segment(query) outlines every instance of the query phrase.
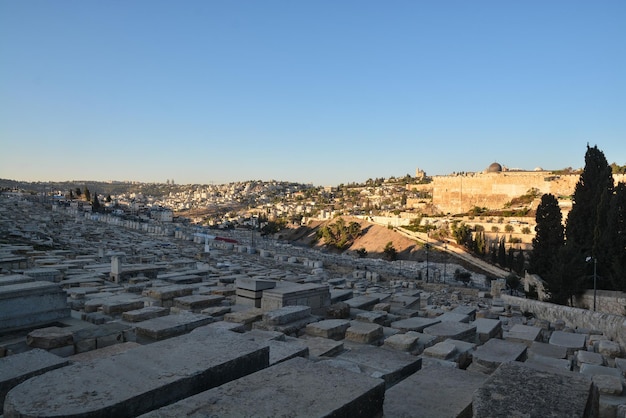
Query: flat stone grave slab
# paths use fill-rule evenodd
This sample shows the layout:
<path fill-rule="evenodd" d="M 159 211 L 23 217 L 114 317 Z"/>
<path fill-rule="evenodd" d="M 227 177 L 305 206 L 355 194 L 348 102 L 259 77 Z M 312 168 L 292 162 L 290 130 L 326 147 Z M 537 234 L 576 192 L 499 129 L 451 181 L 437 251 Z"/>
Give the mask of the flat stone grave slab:
<path fill-rule="evenodd" d="M 183 311 L 179 314 L 168 315 L 137 323 L 136 326 L 137 334 L 156 340 L 161 340 L 186 333 L 196 328 L 210 323 L 216 321 L 213 317 L 201 314 L 188 313 Z"/>
<path fill-rule="evenodd" d="M 367 296 L 359 296 L 346 300 L 345 301 L 351 308 L 362 309 L 366 310 L 370 309 L 380 301 L 379 297 Z"/>
<path fill-rule="evenodd" d="M 388 316 L 386 312 L 381 312 L 366 311 L 356 314 L 356 320 L 384 325 L 387 320 Z"/>
<path fill-rule="evenodd" d="M 135 348 L 143 346 L 135 342 L 124 342 L 117 344 L 113 345 L 102 348 L 76 354 L 68 358 L 74 362 L 87 362 L 117 354 Z"/>
<path fill-rule="evenodd" d="M 580 374 L 592 377 L 598 375 L 606 375 L 613 376 L 621 378 L 622 376 L 621 371 L 618 369 L 610 367 L 588 364 L 582 364 L 580 367 Z"/>
<path fill-rule="evenodd" d="M 346 331 L 350 326 L 350 321 L 342 319 L 328 319 L 306 325 L 305 331 L 307 335 L 314 336 L 336 340 L 341 340 L 345 338 Z"/>
<path fill-rule="evenodd" d="M 14 387 L 30 378 L 61 367 L 67 366 L 71 363 L 67 358 L 63 358 L 50 353 L 42 349 L 33 349 L 22 353 L 0 358 L 0 411 L 2 411 L 6 394 Z"/>
<path fill-rule="evenodd" d="M 436 318 L 442 322 L 456 322 L 469 323 L 470 319 L 468 315 L 460 313 L 448 312 L 446 312 Z"/>
<path fill-rule="evenodd" d="M 402 352 L 386 350 L 371 346 L 362 346 L 357 348 L 344 352 L 335 357 L 337 360 L 349 362 L 357 365 L 361 372 L 369 376 L 385 379 L 387 388 L 421 369 L 421 358 Z"/>
<path fill-rule="evenodd" d="M 488 376 L 483 374 L 466 371 L 455 368 L 436 365 L 432 365 L 424 368 L 388 389 L 385 394 L 384 417 L 409 417 L 422 418 L 445 417 L 472 417 L 472 395 L 486 380 Z"/>
<path fill-rule="evenodd" d="M 590 378 L 572 373 L 553 373 L 544 368 L 537 367 L 527 363 L 512 362 L 501 365 L 475 392 L 473 398 L 473 418 L 508 417 L 598 417 L 598 393 Z"/>
<path fill-rule="evenodd" d="M 285 340 L 270 340 L 265 343 L 269 345 L 270 353 L 269 362 L 270 366 L 286 361 L 292 358 L 299 357 L 309 358 L 309 347 L 297 338 L 289 337 L 285 337 Z"/>
<path fill-rule="evenodd" d="M 162 279 L 173 284 L 189 284 L 198 283 L 202 282 L 202 277 L 198 275 L 193 275 L 192 274 L 188 275 L 176 276 L 165 278 Z"/>
<path fill-rule="evenodd" d="M 493 373 L 502 363 L 512 361 L 521 361 L 525 360 L 527 347 L 525 344 L 497 339 L 491 339 L 484 344 L 478 347 L 472 354 L 473 360 L 471 366 L 471 370 L 482 372 L 488 374 Z"/>
<path fill-rule="evenodd" d="M 538 341 L 541 333 L 541 328 L 519 324 L 515 324 L 517 325 L 512 326 L 508 332 L 504 332 L 504 339 L 513 342 L 518 342 L 523 343 L 529 346 L 535 341 Z"/>
<path fill-rule="evenodd" d="M 224 296 L 214 295 L 190 295 L 188 296 L 174 298 L 174 307 L 191 311 L 197 313 L 203 309 L 214 306 L 220 305 L 224 299 Z"/>
<path fill-rule="evenodd" d="M 502 336 L 502 323 L 500 320 L 484 318 L 477 318 L 476 320 L 470 323 L 476 326 L 476 331 L 479 343 L 484 343 L 490 339 L 495 338 Z"/>
<path fill-rule="evenodd" d="M 530 346 L 527 352 L 528 358 L 532 358 L 538 356 L 549 357 L 557 359 L 564 359 L 568 356 L 567 348 L 540 342 L 534 341 Z"/>
<path fill-rule="evenodd" d="M 443 341 L 449 338 L 450 339 L 472 342 L 475 340 L 476 332 L 476 326 L 459 322 L 441 322 L 430 327 L 425 328 L 423 333 L 435 336 L 437 342 Z"/>
<path fill-rule="evenodd" d="M 567 349 L 568 354 L 574 354 L 574 351 L 581 350 L 585 349 L 586 335 L 582 334 L 572 333 L 560 331 L 553 331 L 550 337 L 549 343 L 556 346 L 563 347 Z"/>
<path fill-rule="evenodd" d="M 235 283 L 237 288 L 243 289 L 255 292 L 257 292 L 276 287 L 276 281 L 272 280 L 267 280 L 255 278 L 244 277 L 236 278 Z"/>
<path fill-rule="evenodd" d="M 129 322 L 140 322 L 159 317 L 169 315 L 169 309 L 161 307 L 153 306 L 149 306 L 137 310 L 129 311 L 122 313 L 122 319 Z"/>
<path fill-rule="evenodd" d="M 538 367 L 542 367 L 552 369 L 558 371 L 565 371 L 569 372 L 572 371 L 572 362 L 570 359 L 549 357 L 538 355 L 534 355 L 526 359 L 525 364 L 532 364 Z"/>
<path fill-rule="evenodd" d="M 129 417 L 139 415 L 188 397 L 267 367 L 269 363 L 269 347 L 246 339 L 236 333 L 212 329 L 207 329 L 200 333 L 177 337 L 132 349 L 119 354 L 85 363 L 78 363 L 37 376 L 11 390 L 6 397 L 4 413 L 6 417 L 23 416 L 51 417 L 68 416 L 82 417 L 95 416 Z"/>
<path fill-rule="evenodd" d="M 477 311 L 476 307 L 463 305 L 461 305 L 456 307 L 450 312 L 454 313 L 463 314 L 469 316 L 471 321 L 475 320 L 476 311 Z"/>
<path fill-rule="evenodd" d="M 143 293 L 147 296 L 159 300 L 169 300 L 178 297 L 187 296 L 193 294 L 193 287 L 185 285 L 168 285 L 170 286 L 155 287 L 146 289 Z"/>
<path fill-rule="evenodd" d="M 351 321 L 350 326 L 346 331 L 345 339 L 354 342 L 368 344 L 378 342 L 384 338 L 383 328 L 381 325 L 357 321 Z"/>
<path fill-rule="evenodd" d="M 228 322 L 233 322 L 240 323 L 244 325 L 249 329 L 251 329 L 251 324 L 262 319 L 264 313 L 265 312 L 258 308 L 252 308 L 247 310 L 235 312 L 231 312 L 224 315 L 224 320 Z"/>
<path fill-rule="evenodd" d="M 426 328 L 434 325 L 440 323 L 440 320 L 431 318 L 415 317 L 403 319 L 391 323 L 391 327 L 399 330 L 403 332 L 414 331 L 419 332 L 423 332 Z"/>
<path fill-rule="evenodd" d="M 339 354 L 344 351 L 344 346 L 343 342 L 333 340 L 320 337 L 308 337 L 306 338 L 301 338 L 302 342 L 308 347 L 309 351 L 309 356 L 314 358 L 323 357 L 333 357 Z"/>
<path fill-rule="evenodd" d="M 180 416 L 255 417 L 372 417 L 381 415 L 383 404 L 385 385 L 383 380 L 369 377 L 332 367 L 323 363 L 315 362 L 300 358 L 295 358 L 183 400 L 145 415 L 141 418 L 151 418 Z"/>

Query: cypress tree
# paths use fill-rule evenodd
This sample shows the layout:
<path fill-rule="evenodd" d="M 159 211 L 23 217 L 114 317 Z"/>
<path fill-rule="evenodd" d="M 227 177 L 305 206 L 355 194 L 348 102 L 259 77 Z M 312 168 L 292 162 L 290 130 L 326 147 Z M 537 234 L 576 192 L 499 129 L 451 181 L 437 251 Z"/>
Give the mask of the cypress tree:
<path fill-rule="evenodd" d="M 529 263 L 529 272 L 540 275 L 545 281 L 547 273 L 551 270 L 552 266 L 556 261 L 557 254 L 564 244 L 564 227 L 562 221 L 562 214 L 556 197 L 551 194 L 544 194 L 536 211 L 536 217 L 535 236 L 532 241 L 533 248 L 530 254 Z"/>
<path fill-rule="evenodd" d="M 603 242 L 606 243 L 608 264 L 608 276 L 613 289 L 621 291 L 626 291 L 626 183 L 619 183 L 615 188 L 615 192 L 610 202 L 607 217 L 607 225 L 609 226 L 604 232 Z"/>
<path fill-rule="evenodd" d="M 595 146 L 591 148 L 588 144 L 585 156 L 585 167 L 575 188 L 572 208 L 568 216 L 566 226 L 566 245 L 569 250 L 562 253 L 566 257 L 562 262 L 572 265 L 591 256 L 597 260 L 597 271 L 598 277 L 607 277 L 610 262 L 607 258 L 607 243 L 602 243 L 601 238 L 606 236 L 608 225 L 606 221 L 614 188 L 612 169 L 608 164 L 603 152 Z M 572 292 L 578 293 L 592 285 L 586 268 L 582 268 L 572 276 L 572 284 L 577 286 Z M 606 285 L 606 282 L 598 282 L 599 286 Z"/>

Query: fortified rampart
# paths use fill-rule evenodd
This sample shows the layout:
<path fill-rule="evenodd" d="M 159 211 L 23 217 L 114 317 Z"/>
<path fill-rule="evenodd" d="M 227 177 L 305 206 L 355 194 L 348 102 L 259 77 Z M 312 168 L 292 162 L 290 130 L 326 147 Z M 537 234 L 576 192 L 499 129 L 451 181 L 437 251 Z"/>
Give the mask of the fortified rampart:
<path fill-rule="evenodd" d="M 579 178 L 579 174 L 557 175 L 550 171 L 503 171 L 499 172 L 472 173 L 444 176 L 434 176 L 429 184 L 432 195 L 432 203 L 441 213 L 459 213 L 466 212 L 474 207 L 484 207 L 488 209 L 500 209 L 514 198 L 524 195 L 531 189 L 536 189 L 541 194 L 551 193 L 556 196 L 572 196 Z M 626 174 L 613 175 L 615 183 L 626 182 Z"/>

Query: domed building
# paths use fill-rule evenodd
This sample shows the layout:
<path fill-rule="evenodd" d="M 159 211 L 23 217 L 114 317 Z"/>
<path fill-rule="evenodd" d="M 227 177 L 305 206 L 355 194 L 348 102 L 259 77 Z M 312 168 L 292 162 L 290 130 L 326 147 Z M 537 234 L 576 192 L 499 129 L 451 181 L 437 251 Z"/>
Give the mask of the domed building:
<path fill-rule="evenodd" d="M 495 162 L 494 162 L 487 168 L 485 172 L 488 173 L 499 173 L 503 171 L 503 169 L 501 165 L 499 163 Z"/>

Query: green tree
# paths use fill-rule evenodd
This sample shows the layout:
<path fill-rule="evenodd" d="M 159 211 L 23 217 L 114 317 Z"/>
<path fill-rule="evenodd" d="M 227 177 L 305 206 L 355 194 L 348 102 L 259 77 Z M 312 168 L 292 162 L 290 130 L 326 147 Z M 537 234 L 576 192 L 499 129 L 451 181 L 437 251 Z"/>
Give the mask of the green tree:
<path fill-rule="evenodd" d="M 101 208 L 101 206 L 96 192 L 94 195 L 94 197 L 92 203 L 92 211 L 96 212 L 100 212 Z"/>
<path fill-rule="evenodd" d="M 85 201 L 91 201 L 91 195 L 89 189 L 85 186 L 83 194 L 84 196 Z"/>
<path fill-rule="evenodd" d="M 75 193 L 78 199 L 79 198 L 80 198 L 82 194 L 81 189 L 78 187 L 75 188 Z"/>
<path fill-rule="evenodd" d="M 529 261 L 529 271 L 540 276 L 545 280 L 547 274 L 551 269 L 561 248 L 565 244 L 564 229 L 562 222 L 562 214 L 557 200 L 555 196 L 551 194 L 544 194 L 541 199 L 536 211 L 536 225 L 535 230 L 536 234 L 532 241 L 533 248 L 530 254 Z"/>
<path fill-rule="evenodd" d="M 599 238 L 605 234 L 606 225 L 598 220 L 606 220 L 614 187 L 611 167 L 608 164 L 603 152 L 595 146 L 591 148 L 588 144 L 585 156 L 585 167 L 575 188 L 572 207 L 567 219 L 565 232 L 566 244 L 571 247 L 571 251 L 567 251 L 567 255 L 571 256 L 573 260 L 565 260 L 572 263 L 574 258 L 583 260 L 590 255 L 598 260 L 598 275 L 607 275 L 607 261 L 605 253 L 599 253 Z"/>
<path fill-rule="evenodd" d="M 384 258 L 390 261 L 393 261 L 397 259 L 398 254 L 396 249 L 391 241 L 389 241 L 385 246 L 383 250 Z"/>
<path fill-rule="evenodd" d="M 500 238 L 498 249 L 498 254 L 497 258 L 498 260 L 498 264 L 503 268 L 507 267 L 506 266 L 506 253 L 505 242 L 505 238 L 504 236 Z"/>

